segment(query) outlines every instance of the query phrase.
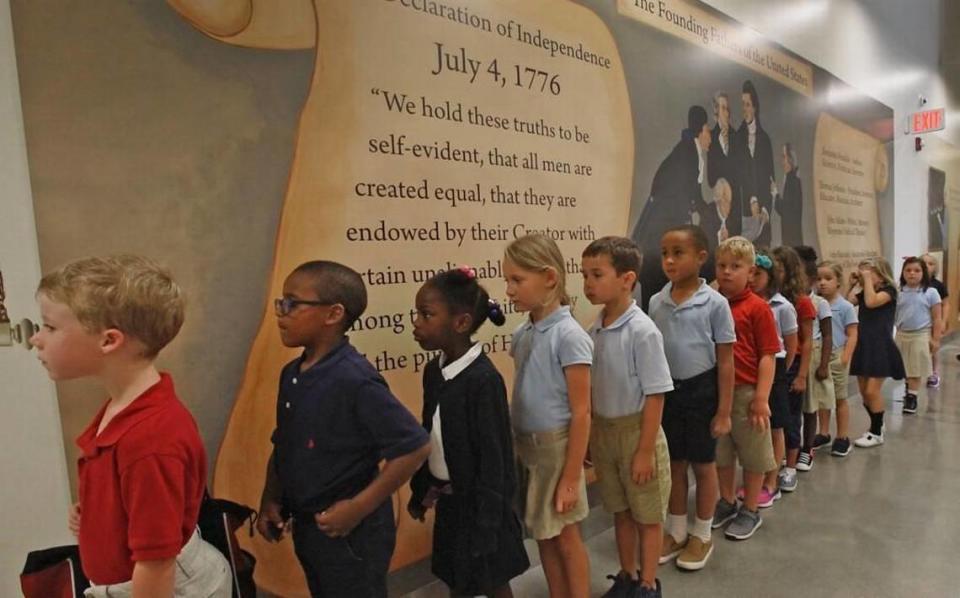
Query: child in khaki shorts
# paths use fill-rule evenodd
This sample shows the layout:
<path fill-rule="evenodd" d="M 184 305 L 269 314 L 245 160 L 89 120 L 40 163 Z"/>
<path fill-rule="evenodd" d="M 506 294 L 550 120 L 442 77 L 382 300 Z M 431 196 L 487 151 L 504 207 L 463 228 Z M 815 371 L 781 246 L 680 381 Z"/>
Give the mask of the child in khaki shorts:
<path fill-rule="evenodd" d="M 664 351 L 662 334 L 631 297 L 640 270 L 640 253 L 633 241 L 620 237 L 604 237 L 590 244 L 582 255 L 585 294 L 592 304 L 605 306 L 589 332 L 594 344 L 594 357 L 591 381 L 592 409 L 591 451 L 605 510 L 613 513 L 621 568 L 608 595 L 661 596 L 661 586 L 656 574 L 663 539 L 663 526 L 669 501 L 671 483 L 670 460 L 661 420 L 665 393 L 674 388 Z M 637 573 L 637 539 L 639 535 L 641 563 Z"/>
<path fill-rule="evenodd" d="M 841 351 L 835 349 L 831 351 L 829 364 L 830 374 L 827 378 L 822 380 L 817 377 L 815 368 L 809 369 L 808 378 L 807 393 L 804 399 L 804 404 L 803 408 L 804 414 L 816 414 L 821 410 L 832 411 L 836 406 L 837 399 L 834 381 L 835 374 L 833 373 L 834 363 L 839 364 Z M 819 356 L 823 342 L 819 340 L 814 340 L 812 353 Z"/>

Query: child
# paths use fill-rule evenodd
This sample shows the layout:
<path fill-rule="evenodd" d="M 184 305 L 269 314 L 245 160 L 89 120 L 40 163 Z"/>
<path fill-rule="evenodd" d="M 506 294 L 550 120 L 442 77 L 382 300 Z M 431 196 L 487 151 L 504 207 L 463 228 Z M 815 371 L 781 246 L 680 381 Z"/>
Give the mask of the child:
<path fill-rule="evenodd" d="M 422 522 L 427 508 L 436 507 L 433 537 L 432 572 L 449 586 L 452 595 L 463 596 L 481 594 L 498 598 L 512 597 L 509 581 L 530 567 L 522 539 L 522 532 L 513 510 L 516 475 L 506 390 L 501 375 L 472 336 L 487 319 L 499 327 L 506 320 L 500 307 L 477 282 L 475 270 L 466 266 L 437 274 L 423 285 L 416 296 L 415 340 L 424 350 L 442 352 L 424 368 L 423 427 L 430 433 L 432 449 L 428 461 L 413 477 L 408 512 Z"/>
<path fill-rule="evenodd" d="M 671 460 L 671 491 L 669 509 L 660 560 L 661 565 L 676 557 L 677 567 L 687 570 L 699 570 L 705 566 L 713 551 L 711 528 L 718 491 L 717 475 L 715 466 L 717 438 L 730 433 L 734 380 L 733 344 L 736 340 L 733 320 L 728 301 L 697 275 L 707 258 L 708 239 L 700 227 L 685 225 L 666 230 L 661 240 L 662 268 L 670 282 L 650 300 L 650 316 L 661 331 L 674 389 L 666 395 L 663 416 L 663 425 Z M 696 483 L 696 511 L 693 528 L 687 536 L 688 463 L 692 465 Z"/>
<path fill-rule="evenodd" d="M 286 365 L 281 372 L 276 425 L 272 438 L 274 448 L 268 464 L 257 529 L 269 541 L 278 541 L 287 527 L 284 520 L 291 516 L 294 546 L 312 596 L 387 596 L 386 576 L 395 541 L 395 527 L 391 495 L 417 471 L 430 452 L 429 436 L 404 406 L 392 395 L 385 381 L 349 341 L 345 333 L 366 308 L 367 294 L 361 275 L 344 265 L 327 261 L 312 261 L 300 265 L 284 280 L 283 297 L 274 301 L 281 340 L 286 347 L 303 347 L 303 354 Z"/>
<path fill-rule="evenodd" d="M 934 288 L 938 293 L 941 299 L 941 321 L 942 323 L 940 333 L 941 339 L 947 330 L 947 320 L 950 310 L 948 296 L 948 291 L 946 285 L 937 278 L 939 266 L 937 258 L 929 253 L 925 253 L 922 257 L 927 267 L 930 278 L 930 286 Z M 940 384 L 938 351 L 934 349 L 931 343 L 931 359 L 933 372 L 927 381 L 928 388 L 939 388 Z"/>
<path fill-rule="evenodd" d="M 860 393 L 871 423 L 869 430 L 854 442 L 857 447 L 868 448 L 882 445 L 884 441 L 882 430 L 883 426 L 884 406 L 881 388 L 885 378 L 903 379 L 905 375 L 902 359 L 893 337 L 897 293 L 889 263 L 880 257 L 860 262 L 857 272 L 851 274 L 851 289 L 848 295 L 848 300 L 859 307 L 860 335 L 851 359 L 850 374 L 857 376 Z"/>
<path fill-rule="evenodd" d="M 775 468 L 769 424 L 770 415 L 769 396 L 775 372 L 775 354 L 781 349 L 772 312 L 767 303 L 748 288 L 748 282 L 755 268 L 755 253 L 753 245 L 743 237 L 735 236 L 720 245 L 717 252 L 717 281 L 720 292 L 729 300 L 734 321 L 737 340 L 734 346 L 734 357 L 736 386 L 734 390 L 731 433 L 718 441 L 717 461 L 720 495 L 712 526 L 717 528 L 732 520 L 725 532 L 727 539 L 744 540 L 750 538 L 763 523 L 758 511 L 758 499 L 765 473 Z M 735 475 L 734 466 L 738 456 L 742 465 L 745 490 L 743 505 L 737 510 L 734 488 Z"/>
<path fill-rule="evenodd" d="M 772 250 L 772 256 L 781 266 L 783 273 L 781 292 L 796 308 L 798 324 L 798 355 L 791 368 L 786 372 L 789 386 L 788 401 L 788 415 L 785 433 L 787 452 L 785 475 L 790 476 L 796 471 L 808 471 L 812 466 L 812 454 L 801 452 L 802 442 L 803 408 L 813 351 L 813 324 L 818 314 L 809 295 L 809 286 L 804 268 L 798 255 L 793 248 L 780 246 Z"/>
<path fill-rule="evenodd" d="M 780 347 L 776 355 L 774 380 L 770 395 L 770 406 L 771 414 L 770 423 L 774 457 L 777 467 L 766 473 L 758 504 L 759 508 L 769 508 L 780 498 L 780 491 L 793 492 L 797 485 L 797 477 L 795 472 L 791 474 L 786 470 L 779 472 L 779 464 L 783 462 L 786 451 L 784 431 L 789 415 L 789 386 L 786 373 L 792 365 L 797 351 L 798 341 L 797 336 L 798 326 L 796 309 L 779 291 L 783 275 L 780 263 L 773 260 L 765 250 L 757 250 L 756 267 L 750 285 L 753 291 L 768 302 L 773 313 Z"/>
<path fill-rule="evenodd" d="M 589 562 L 578 524 L 589 513 L 583 465 L 590 434 L 590 369 L 593 359 L 593 344 L 589 336 L 571 315 L 565 284 L 565 266 L 562 254 L 554 241 L 541 235 L 527 235 L 512 242 L 506 249 L 503 264 L 507 295 L 519 312 L 529 312 L 529 319 L 514 332 L 511 344 L 516 370 L 512 400 L 512 419 L 521 478 L 518 485 L 526 527 L 537 542 L 551 596 L 587 596 L 589 592 Z"/>
<path fill-rule="evenodd" d="M 591 243 L 582 253 L 582 269 L 585 295 L 592 304 L 605 306 L 589 331 L 594 344 L 594 362 L 591 374 L 592 410 L 591 453 L 605 510 L 613 514 L 621 568 L 607 596 L 661 596 L 661 589 L 656 573 L 662 545 L 662 529 L 670 494 L 670 461 L 666 439 L 660 425 L 665 393 L 674 389 L 663 348 L 662 335 L 653 322 L 637 305 L 632 296 L 640 270 L 641 252 L 631 240 L 620 237 L 604 237 Z M 642 558 L 639 580 L 635 580 L 638 534 Z"/>
<path fill-rule="evenodd" d="M 77 440 L 80 450 L 78 485 L 79 502 L 71 508 L 69 526 L 78 540 L 84 572 L 93 585 L 85 595 L 97 597 L 196 595 L 229 598 L 233 590 L 229 565 L 217 549 L 201 539 L 196 528 L 207 477 L 205 451 L 193 418 L 178 398 L 170 374 L 157 372 L 154 362 L 159 352 L 178 334 L 184 319 L 184 294 L 168 272 L 145 258 L 127 255 L 76 260 L 43 277 L 37 292 L 43 325 L 30 340 L 53 381 L 95 376 L 111 396 Z"/>
<path fill-rule="evenodd" d="M 931 352 L 935 353 L 939 349 L 941 326 L 941 299 L 936 290 L 930 286 L 925 262 L 920 257 L 908 257 L 904 262 L 900 276 L 901 290 L 897 300 L 896 315 L 896 343 L 902 357 L 907 378 L 903 409 L 903 414 L 916 414 L 918 405 L 917 393 L 922 379 L 932 375 Z"/>
<path fill-rule="evenodd" d="M 828 412 L 836 407 L 836 396 L 830 373 L 830 363 L 833 351 L 833 335 L 832 312 L 828 301 L 815 293 L 817 277 L 817 263 L 818 255 L 811 246 L 798 246 L 794 248 L 801 260 L 809 283 L 808 296 L 812 301 L 816 312 L 816 321 L 812 328 L 811 362 L 817 366 L 808 368 L 807 391 L 803 404 L 803 429 L 802 444 L 797 466 L 800 471 L 812 470 L 819 412 L 823 408 Z"/>
<path fill-rule="evenodd" d="M 837 435 L 831 447 L 831 455 L 845 457 L 850 454 L 851 446 L 849 435 L 848 373 L 851 356 L 857 344 L 859 326 L 856 311 L 851 303 L 842 296 L 840 286 L 843 279 L 843 269 L 838 263 L 826 261 L 818 265 L 818 283 L 820 295 L 829 302 L 831 310 L 832 340 L 833 350 L 831 356 L 830 369 L 836 402 Z M 814 442 L 814 448 L 825 446 L 830 443 L 830 410 L 821 408 L 819 412 L 819 428 L 822 433 L 817 435 Z"/>

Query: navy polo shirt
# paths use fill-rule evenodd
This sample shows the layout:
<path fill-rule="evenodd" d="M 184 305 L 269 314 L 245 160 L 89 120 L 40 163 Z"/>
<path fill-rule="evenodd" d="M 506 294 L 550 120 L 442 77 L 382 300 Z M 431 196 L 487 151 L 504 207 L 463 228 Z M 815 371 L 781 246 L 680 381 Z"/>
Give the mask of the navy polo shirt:
<path fill-rule="evenodd" d="M 382 459 L 390 460 L 411 453 L 429 442 L 429 437 L 418 421 L 392 394 L 386 382 L 375 368 L 345 339 L 320 361 L 305 371 L 300 371 L 304 355 L 285 365 L 281 375 L 277 407 L 276 428 L 272 436 L 275 452 L 275 463 L 282 488 L 285 506 L 295 511 L 320 511 L 337 501 L 352 497 L 365 488 L 379 474 L 378 464 Z"/>

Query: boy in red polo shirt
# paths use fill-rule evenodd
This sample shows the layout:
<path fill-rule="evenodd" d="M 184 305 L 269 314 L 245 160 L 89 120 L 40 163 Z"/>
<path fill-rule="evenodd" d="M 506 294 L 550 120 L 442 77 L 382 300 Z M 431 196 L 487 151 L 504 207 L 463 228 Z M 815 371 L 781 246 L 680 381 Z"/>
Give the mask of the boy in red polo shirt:
<path fill-rule="evenodd" d="M 206 483 L 206 456 L 196 425 L 189 411 L 178 401 L 170 375 L 159 373 L 153 363 L 159 352 L 176 336 L 184 320 L 183 292 L 166 271 L 145 258 L 134 256 L 83 259 L 68 264 L 42 278 L 37 294 L 44 326 L 30 339 L 51 378 L 58 381 L 93 376 L 103 384 L 110 398 L 79 438 L 79 501 L 71 510 L 69 528 L 78 538 L 84 572 L 93 585 L 86 596 L 161 596 L 186 595 L 229 597 L 233 591 L 228 563 L 215 548 L 201 539 L 195 530 Z"/>
<path fill-rule="evenodd" d="M 755 269 L 757 257 L 753 245 L 745 237 L 731 237 L 719 245 L 716 254 L 716 271 L 719 290 L 729 300 L 736 334 L 734 349 L 735 385 L 730 434 L 719 439 L 716 459 L 721 497 L 715 510 L 713 527 L 717 528 L 732 520 L 725 532 L 727 539 L 742 540 L 749 539 L 762 524 L 758 508 L 758 501 L 764 474 L 776 468 L 769 425 L 770 416 L 769 397 L 775 370 L 775 355 L 781 348 L 772 311 L 767 302 L 751 291 L 748 283 Z M 738 457 L 743 469 L 745 494 L 742 506 L 737 510 L 735 492 L 735 465 Z"/>

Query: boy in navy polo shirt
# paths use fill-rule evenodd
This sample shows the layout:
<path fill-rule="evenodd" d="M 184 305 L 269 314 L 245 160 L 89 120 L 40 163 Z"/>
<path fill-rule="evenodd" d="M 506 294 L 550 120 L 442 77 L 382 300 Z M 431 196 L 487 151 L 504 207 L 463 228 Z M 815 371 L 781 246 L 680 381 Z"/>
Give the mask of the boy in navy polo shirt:
<path fill-rule="evenodd" d="M 289 347 L 303 347 L 303 354 L 285 366 L 281 374 L 276 427 L 272 437 L 274 448 L 267 469 L 258 529 L 267 540 L 278 541 L 285 530 L 285 521 L 291 516 L 295 550 L 313 596 L 386 597 L 386 574 L 395 544 L 395 524 L 390 496 L 411 478 L 429 454 L 429 436 L 409 411 L 395 398 L 378 372 L 350 343 L 345 333 L 366 308 L 366 290 L 360 275 L 344 265 L 326 261 L 311 261 L 298 266 L 284 281 L 283 296 L 275 305 L 282 342 Z M 377 465 L 382 459 L 387 461 L 381 472 Z"/>
<path fill-rule="evenodd" d="M 76 441 L 83 453 L 78 461 L 78 503 L 72 507 L 68 525 L 78 540 L 84 572 L 93 585 L 85 595 L 99 597 L 198 595 L 227 598 L 233 593 L 229 565 L 217 549 L 200 539 L 196 526 L 206 481 L 206 456 L 195 422 L 176 395 L 170 375 L 158 372 L 153 364 L 158 352 L 176 336 L 185 317 L 182 291 L 166 271 L 144 258 L 131 255 L 77 260 L 43 277 L 37 292 L 44 326 L 30 339 L 52 380 L 64 380 L 90 376 L 97 378 L 111 397 Z"/>

